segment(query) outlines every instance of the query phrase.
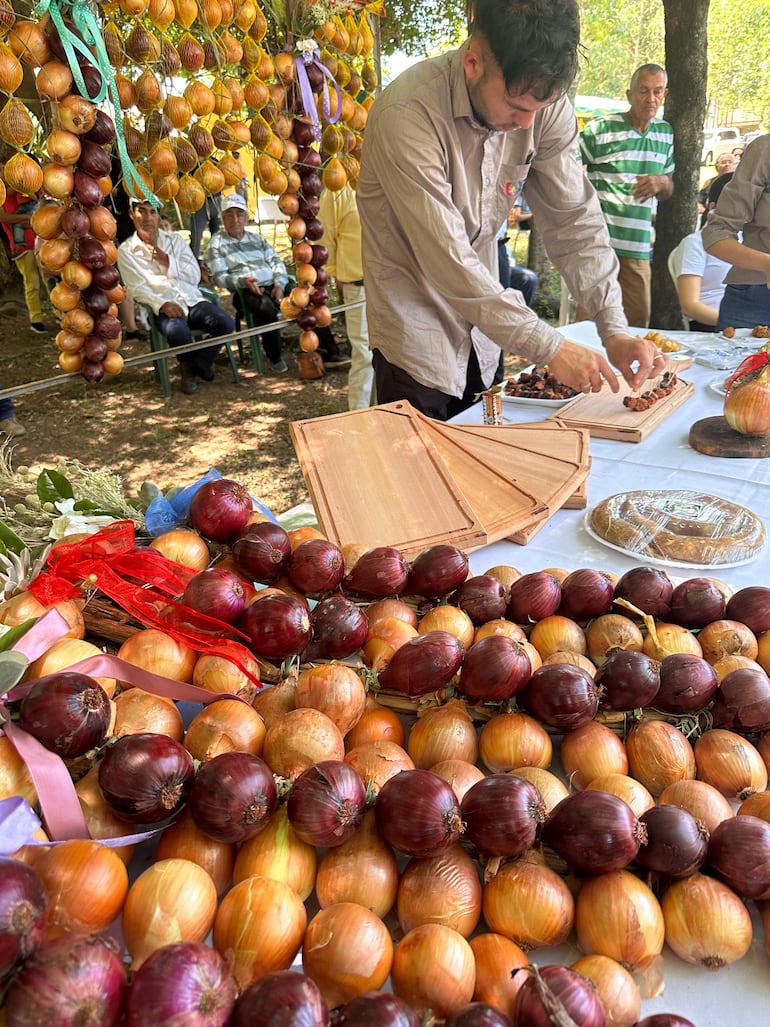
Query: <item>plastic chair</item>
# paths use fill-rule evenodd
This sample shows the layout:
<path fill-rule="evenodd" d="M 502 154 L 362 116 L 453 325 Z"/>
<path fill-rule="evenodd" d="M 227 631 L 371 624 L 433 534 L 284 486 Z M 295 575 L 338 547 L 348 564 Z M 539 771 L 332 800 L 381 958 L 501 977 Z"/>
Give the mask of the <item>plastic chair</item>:
<path fill-rule="evenodd" d="M 255 333 L 249 337 L 249 342 L 252 362 L 257 373 L 263 373 L 263 363 L 261 343 L 261 325 L 256 324 L 253 311 L 249 309 L 246 300 L 247 290 L 237 287 L 234 291 L 234 296 L 238 301 L 235 305 L 235 316 L 236 330 L 240 330 L 242 318 L 248 328 L 254 329 Z M 241 361 L 243 361 L 242 340 L 239 340 L 239 350 Z"/>
<path fill-rule="evenodd" d="M 152 353 L 168 349 L 168 342 L 165 336 L 160 331 L 155 314 L 150 307 L 142 304 L 148 319 L 150 334 L 150 346 Z M 164 396 L 170 396 L 172 391 L 167 357 L 161 357 L 154 361 L 156 379 L 160 383 Z M 232 341 L 224 341 L 233 377 L 234 382 L 239 383 L 241 380 L 234 354 L 232 348 Z M 219 305 L 218 296 L 209 290 L 201 290 L 207 298 Z M 199 328 L 192 332 L 193 339 L 197 341 L 205 338 L 205 332 Z"/>

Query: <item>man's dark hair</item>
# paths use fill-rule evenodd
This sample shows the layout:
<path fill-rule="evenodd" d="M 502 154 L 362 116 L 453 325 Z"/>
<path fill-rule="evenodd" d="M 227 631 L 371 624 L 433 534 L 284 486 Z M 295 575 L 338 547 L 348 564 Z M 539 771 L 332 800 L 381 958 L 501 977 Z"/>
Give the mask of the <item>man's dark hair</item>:
<path fill-rule="evenodd" d="M 473 0 L 470 26 L 471 34 L 481 36 L 501 69 L 507 89 L 532 93 L 538 100 L 548 100 L 555 92 L 566 92 L 577 72 L 580 37 L 579 11 L 577 0 Z"/>

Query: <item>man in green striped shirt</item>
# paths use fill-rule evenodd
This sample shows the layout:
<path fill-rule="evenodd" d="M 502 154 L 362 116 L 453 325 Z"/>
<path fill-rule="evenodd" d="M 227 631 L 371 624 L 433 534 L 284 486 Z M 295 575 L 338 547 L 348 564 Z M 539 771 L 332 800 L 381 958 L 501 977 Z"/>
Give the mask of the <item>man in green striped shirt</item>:
<path fill-rule="evenodd" d="M 587 123 L 581 134 L 581 153 L 588 177 L 596 190 L 608 228 L 611 242 L 620 263 L 618 279 L 622 290 L 624 310 L 629 324 L 636 327 L 648 327 L 650 315 L 652 224 L 656 201 L 669 198 L 673 192 L 673 130 L 670 124 L 655 116 L 667 93 L 667 74 L 658 64 L 646 64 L 635 70 L 626 94 L 631 108 L 626 113 L 609 115 Z"/>

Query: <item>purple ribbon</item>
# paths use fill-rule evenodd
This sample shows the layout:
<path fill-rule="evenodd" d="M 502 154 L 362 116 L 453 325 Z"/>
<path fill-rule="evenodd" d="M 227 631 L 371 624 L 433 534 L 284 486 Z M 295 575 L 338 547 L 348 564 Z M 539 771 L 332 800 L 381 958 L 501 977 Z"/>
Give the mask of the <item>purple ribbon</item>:
<path fill-rule="evenodd" d="M 304 50 L 294 58 L 305 113 L 310 119 L 316 141 L 321 142 L 321 131 L 319 118 L 312 88 L 308 76 L 307 69 L 308 65 L 314 65 L 322 72 L 324 79 L 322 86 L 322 110 L 324 119 L 332 124 L 338 121 L 341 113 L 341 93 L 340 88 L 330 71 L 320 60 L 320 49 L 316 48 L 311 51 Z M 337 108 L 335 114 L 331 116 L 328 85 L 330 81 L 333 85 L 337 94 Z"/>

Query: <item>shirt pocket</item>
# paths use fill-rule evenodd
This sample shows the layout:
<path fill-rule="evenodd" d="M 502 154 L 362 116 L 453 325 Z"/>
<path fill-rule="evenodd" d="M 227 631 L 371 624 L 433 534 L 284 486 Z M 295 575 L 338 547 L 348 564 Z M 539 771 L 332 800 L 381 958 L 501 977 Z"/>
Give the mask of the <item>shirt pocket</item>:
<path fill-rule="evenodd" d="M 508 213 L 520 198 L 530 170 L 530 164 L 506 164 L 501 164 L 499 181 L 501 187 L 499 191 L 500 215 L 500 222 L 507 221 Z"/>

